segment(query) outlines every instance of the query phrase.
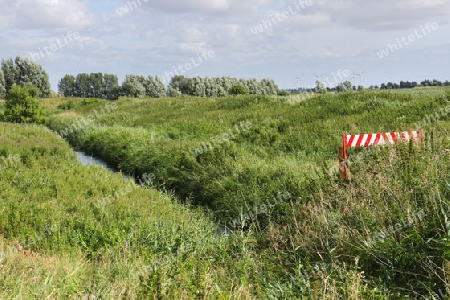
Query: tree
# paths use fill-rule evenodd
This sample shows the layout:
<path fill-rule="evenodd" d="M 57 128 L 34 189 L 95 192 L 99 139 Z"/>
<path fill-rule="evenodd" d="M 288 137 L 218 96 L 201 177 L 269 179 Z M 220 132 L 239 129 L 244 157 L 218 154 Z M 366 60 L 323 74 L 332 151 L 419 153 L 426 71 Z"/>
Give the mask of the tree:
<path fill-rule="evenodd" d="M 21 85 L 21 86 L 30 85 L 37 87 L 39 91 L 39 97 L 49 97 L 51 92 L 48 74 L 45 71 L 42 66 L 34 62 L 30 59 L 18 56 L 15 60 L 15 64 L 16 72 L 15 71 L 16 78 L 15 83 Z"/>
<path fill-rule="evenodd" d="M 2 70 L 0 70 L 0 98 L 4 98 L 6 95 L 6 91 L 5 84 L 4 75 Z"/>
<path fill-rule="evenodd" d="M 80 97 L 85 98 L 89 97 L 90 91 L 90 85 L 89 74 L 85 73 L 81 73 L 77 75 L 75 83 L 75 89 L 74 96 L 76 97 Z"/>
<path fill-rule="evenodd" d="M 327 89 L 325 84 L 319 80 L 316 80 L 316 85 L 315 89 L 317 93 L 321 94 L 325 94 L 327 93 Z"/>
<path fill-rule="evenodd" d="M 234 85 L 230 88 L 229 93 L 231 95 L 243 95 L 248 94 L 248 93 L 247 89 L 243 86 L 239 84 L 235 84 L 237 85 Z"/>
<path fill-rule="evenodd" d="M 222 83 L 222 79 L 219 77 L 215 78 L 214 79 L 214 83 L 215 81 L 217 92 L 217 97 L 224 97 L 228 95 L 228 90 L 225 90 L 225 89 Z"/>
<path fill-rule="evenodd" d="M 353 90 L 353 87 L 351 82 L 347 80 L 348 81 L 340 82 L 336 88 L 336 92 L 339 93 L 349 92 Z"/>
<path fill-rule="evenodd" d="M 177 75 L 173 77 L 172 77 L 170 82 L 168 86 L 173 88 L 173 90 L 177 90 L 181 92 L 183 91 L 185 83 L 185 77 L 181 75 Z"/>
<path fill-rule="evenodd" d="M 193 78 L 193 86 L 194 84 L 193 96 L 201 97 L 205 97 L 206 93 L 206 89 L 203 78 L 198 76 L 198 77 Z"/>
<path fill-rule="evenodd" d="M 278 96 L 289 96 L 290 93 L 286 90 L 279 90 L 278 92 Z"/>
<path fill-rule="evenodd" d="M 103 97 L 103 74 L 101 73 L 91 73 L 89 76 L 89 93 L 88 97 L 101 98 Z"/>
<path fill-rule="evenodd" d="M 148 76 L 147 80 L 146 89 L 146 95 L 153 98 L 160 98 L 166 96 L 165 87 L 164 83 L 162 81 L 158 76 L 154 77 L 152 76 Z"/>
<path fill-rule="evenodd" d="M 6 100 L 5 111 L 5 119 L 10 122 L 17 123 L 36 123 L 41 124 L 45 123 L 45 119 L 43 116 L 43 112 L 41 103 L 36 99 L 40 92 L 38 88 L 28 85 L 24 86 L 20 86 L 16 85 L 11 88 L 8 95 Z"/>
<path fill-rule="evenodd" d="M 181 91 L 178 89 L 171 86 L 168 86 L 167 93 L 168 96 L 171 97 L 177 97 L 181 96 Z"/>
<path fill-rule="evenodd" d="M 258 83 L 257 79 L 252 78 L 252 79 L 247 80 L 247 85 L 249 92 L 249 94 L 258 94 L 256 95 L 262 94 L 260 86 Z"/>
<path fill-rule="evenodd" d="M 60 80 L 60 82 L 58 84 L 58 92 L 65 97 L 73 97 L 75 92 L 75 77 L 71 75 L 67 74 Z"/>
<path fill-rule="evenodd" d="M 206 97 L 217 97 L 218 93 L 218 89 L 216 84 L 213 78 L 208 78 L 208 77 L 204 79 L 205 89 L 205 93 Z"/>
<path fill-rule="evenodd" d="M 146 89 L 143 83 L 144 82 L 145 84 L 145 78 L 141 76 L 134 75 L 130 74 L 132 75 L 126 75 L 126 77 L 123 83 L 122 84 L 122 88 L 125 95 L 129 97 L 140 98 L 146 97 L 145 96 L 146 92 Z"/>
<path fill-rule="evenodd" d="M 224 89 L 226 94 L 228 94 L 228 92 L 231 88 L 233 85 L 237 83 L 237 80 L 233 80 L 231 77 L 227 76 L 223 76 L 221 80 L 223 89 Z"/>
<path fill-rule="evenodd" d="M 260 83 L 261 89 L 263 94 L 270 95 L 277 95 L 278 91 L 278 87 L 272 79 L 262 79 Z"/>
<path fill-rule="evenodd" d="M 16 80 L 17 74 L 16 76 L 17 71 L 14 65 L 14 61 L 10 58 L 6 60 L 2 60 L 2 71 L 4 75 L 5 84 L 6 94 L 8 94 L 10 89 L 12 88 L 15 83 L 16 85 Z"/>
<path fill-rule="evenodd" d="M 103 91 L 102 98 L 105 98 L 109 100 L 116 100 L 119 98 L 120 92 L 121 87 L 120 89 L 118 78 L 116 75 L 112 74 L 104 74 L 103 77 Z"/>
<path fill-rule="evenodd" d="M 247 81 L 247 80 L 243 78 L 241 78 L 238 80 L 238 84 L 246 88 L 246 89 L 248 93 L 249 88 L 248 90 Z"/>
<path fill-rule="evenodd" d="M 421 82 L 422 87 L 423 86 L 431 86 L 434 84 L 428 79 L 424 80 Z"/>

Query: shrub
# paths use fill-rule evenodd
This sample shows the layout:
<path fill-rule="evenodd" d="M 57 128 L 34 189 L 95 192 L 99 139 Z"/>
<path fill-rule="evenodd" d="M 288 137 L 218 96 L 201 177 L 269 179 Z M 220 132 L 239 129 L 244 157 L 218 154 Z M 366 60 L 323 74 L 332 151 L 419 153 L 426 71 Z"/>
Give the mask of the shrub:
<path fill-rule="evenodd" d="M 289 92 L 285 90 L 279 90 L 278 93 L 279 96 L 288 96 L 289 94 Z"/>
<path fill-rule="evenodd" d="M 15 86 L 12 87 L 6 100 L 5 111 L 5 120 L 9 122 L 16 123 L 36 123 L 41 124 L 45 123 L 45 119 L 43 115 L 43 111 L 42 107 L 40 103 L 37 99 L 37 95 L 39 94 L 39 89 L 33 86 Z"/>
<path fill-rule="evenodd" d="M 58 108 L 61 109 L 66 110 L 70 110 L 74 108 L 75 106 L 75 104 L 73 100 L 70 100 L 66 102 L 59 105 Z"/>
<path fill-rule="evenodd" d="M 336 92 L 339 93 L 349 92 L 353 90 L 353 87 L 351 82 L 347 80 L 347 81 L 340 83 L 336 88 Z"/>
<path fill-rule="evenodd" d="M 248 94 L 248 92 L 246 88 L 244 86 L 240 85 L 234 85 L 230 88 L 229 93 L 231 95 L 243 95 Z"/>

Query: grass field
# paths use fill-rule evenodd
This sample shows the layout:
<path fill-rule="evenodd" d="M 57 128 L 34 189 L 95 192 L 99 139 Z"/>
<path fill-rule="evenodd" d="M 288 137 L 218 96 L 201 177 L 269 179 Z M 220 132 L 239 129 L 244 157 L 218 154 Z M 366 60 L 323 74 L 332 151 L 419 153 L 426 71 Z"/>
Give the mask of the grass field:
<path fill-rule="evenodd" d="M 218 237 L 209 216 L 200 210 L 175 203 L 171 197 L 165 193 L 136 186 L 132 180 L 124 180 L 121 176 L 96 166 L 88 167 L 82 166 L 67 144 L 45 128 L 0 123 L 0 161 L 3 165 L 0 174 L 0 199 L 2 206 L 0 213 L 0 299 L 54 299 L 73 298 L 78 299 L 125 298 L 129 299 L 158 298 L 171 298 L 190 299 L 194 297 L 220 298 L 239 298 L 258 293 L 250 284 L 259 264 L 252 249 L 253 240 L 244 234 Z M 121 190 L 125 191 L 123 195 L 104 202 L 104 198 Z"/>
<path fill-rule="evenodd" d="M 101 295 L 103 288 L 117 298 L 124 289 L 133 297 L 159 298 L 157 295 L 206 298 L 331 299 L 396 299 L 424 298 L 438 292 L 447 295 L 449 277 L 450 199 L 449 115 L 444 111 L 450 104 L 450 90 L 421 88 L 394 92 L 376 91 L 315 96 L 310 99 L 254 96 L 207 99 L 189 97 L 154 99 L 121 99 L 114 102 L 86 99 L 48 99 L 43 102 L 50 119 L 48 126 L 65 137 L 74 147 L 100 158 L 116 169 L 139 178 L 152 173 L 155 179 L 147 189 L 137 188 L 111 205 L 97 207 L 91 203 L 127 186 L 121 177 L 99 169 L 79 166 L 66 143 L 42 128 L 2 124 L 0 156 L 7 157 L 19 152 L 21 162 L 0 175 L 7 188 L 0 193 L 7 209 L 1 212 L 0 230 L 4 235 L 4 245 L 11 245 L 36 233 L 43 238 L 25 248 L 59 259 L 76 257 L 66 274 L 71 274 L 79 261 L 86 268 L 71 276 L 77 281 L 67 292 Z M 337 150 L 343 134 L 417 130 L 424 131 L 423 143 L 382 147 L 367 154 L 361 149 L 351 149 L 348 154 L 361 156 L 351 166 L 351 181 L 343 182 L 330 172 L 337 163 Z M 162 258 L 170 260 L 146 281 L 125 274 L 125 262 L 149 264 Z M 21 285 L 4 271 L 6 296 L 15 295 Z M 180 258 L 181 240 L 191 241 L 203 250 L 185 251 L 186 262 Z M 94 287 L 83 287 L 96 267 L 105 273 Z M 234 232 L 218 237 L 213 224 L 226 226 Z M 34 289 L 42 292 L 45 280 Z M 99 257 L 108 261 L 98 268 Z M 18 255 L 18 259 L 25 261 L 30 257 Z M 6 265 L 2 270 L 13 270 L 12 265 Z M 50 282 L 66 282 L 62 277 Z"/>

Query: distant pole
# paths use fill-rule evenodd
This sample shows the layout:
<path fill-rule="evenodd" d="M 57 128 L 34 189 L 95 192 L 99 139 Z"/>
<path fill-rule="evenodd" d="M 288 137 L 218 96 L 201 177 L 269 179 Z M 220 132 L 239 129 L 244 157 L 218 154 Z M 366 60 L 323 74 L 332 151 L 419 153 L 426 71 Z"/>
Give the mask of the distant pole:
<path fill-rule="evenodd" d="M 296 83 L 298 83 L 298 90 L 300 93 L 301 89 L 301 84 L 303 81 L 304 75 L 306 74 L 302 74 L 302 78 L 301 76 L 300 78 L 297 72 Z"/>

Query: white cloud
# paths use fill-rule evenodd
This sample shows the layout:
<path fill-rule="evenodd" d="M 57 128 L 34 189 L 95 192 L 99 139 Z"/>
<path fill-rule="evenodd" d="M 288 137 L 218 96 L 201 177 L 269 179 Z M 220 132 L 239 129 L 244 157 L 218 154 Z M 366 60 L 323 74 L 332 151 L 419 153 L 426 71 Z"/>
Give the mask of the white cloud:
<path fill-rule="evenodd" d="M 88 7 L 85 1 L 76 0 L 72 1 L 58 0 L 18 0 L 13 7 L 5 3 L 0 3 L 1 14 L 3 20 L 4 14 L 4 9 L 9 11 L 6 17 L 10 16 L 8 22 L 2 27 L 28 30 L 44 29 L 55 32 L 82 29 L 96 24 L 94 15 L 89 12 Z"/>
<path fill-rule="evenodd" d="M 25 56 L 53 42 L 70 31 L 80 33 L 80 39 L 40 60 L 49 73 L 54 88 L 60 74 L 84 72 L 111 72 L 121 76 L 127 73 L 146 74 L 162 74 L 173 66 L 184 63 L 205 50 L 214 50 L 217 57 L 191 72 L 208 76 L 225 74 L 240 77 L 269 77 L 292 83 L 296 73 L 306 69 L 313 73 L 320 70 L 331 72 L 335 69 L 363 69 L 362 65 L 370 61 L 375 69 L 382 65 L 386 68 L 393 67 L 397 64 L 405 64 L 395 74 L 412 70 L 406 62 L 427 63 L 425 59 L 417 61 L 416 56 L 426 53 L 430 56 L 427 61 L 445 61 L 447 46 L 443 47 L 450 32 L 448 17 L 450 13 L 450 0 L 311 0 L 313 4 L 256 35 L 250 30 L 273 15 L 287 10 L 301 0 L 147 0 L 22 0 L 10 1 L 0 0 L 0 52 L 4 58 L 19 55 Z M 427 22 L 438 22 L 439 29 L 380 63 L 376 52 Z M 121 16 L 115 11 L 130 3 L 134 8 Z M 381 71 L 374 80 L 378 83 L 383 81 Z M 415 66 L 415 70 L 425 69 L 427 65 Z M 370 69 L 368 65 L 367 75 L 369 79 Z M 444 72 L 436 67 L 436 72 Z"/>

